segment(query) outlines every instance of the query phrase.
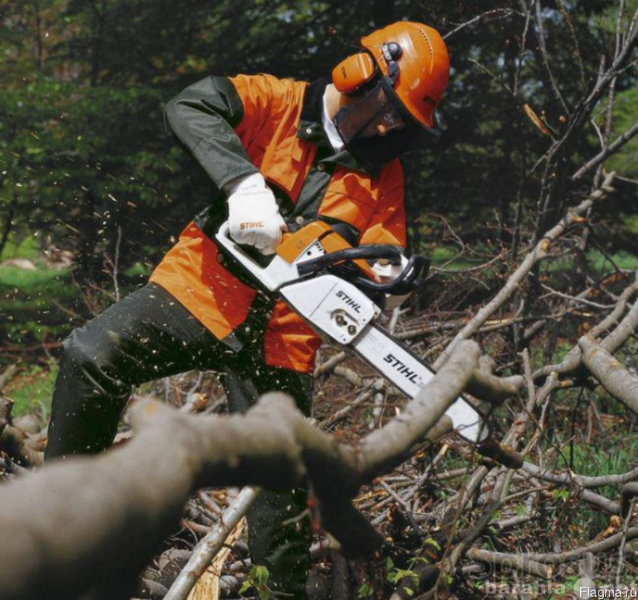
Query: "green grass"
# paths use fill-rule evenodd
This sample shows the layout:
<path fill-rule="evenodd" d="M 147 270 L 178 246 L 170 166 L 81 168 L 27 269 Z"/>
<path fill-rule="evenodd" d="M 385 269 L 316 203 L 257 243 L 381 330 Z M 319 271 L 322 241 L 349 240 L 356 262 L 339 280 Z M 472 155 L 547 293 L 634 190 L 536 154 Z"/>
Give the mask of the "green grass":
<path fill-rule="evenodd" d="M 23 258 L 32 260 L 41 255 L 36 239 L 29 236 L 18 242 L 10 240 L 6 244 L 0 257 L 0 262 L 12 258 Z"/>
<path fill-rule="evenodd" d="M 42 268 L 32 271 L 4 265 L 0 267 L 0 312 L 3 316 L 0 320 L 0 337 L 13 351 L 11 360 L 0 360 L 0 370 L 15 360 L 16 348 L 22 346 L 36 348 L 42 343 L 62 339 L 70 329 L 69 316 L 59 307 L 78 292 L 70 284 L 69 271 Z M 53 359 L 46 364 L 41 363 L 29 365 L 19 362 L 17 373 L 2 391 L 14 401 L 13 415 L 18 416 L 32 412 L 41 413 L 49 410 L 51 395 L 58 366 Z"/>
<path fill-rule="evenodd" d="M 597 273 L 603 273 L 606 271 L 613 270 L 614 266 L 622 270 L 635 270 L 638 266 L 638 256 L 622 251 L 615 254 L 608 258 L 601 253 L 596 251 L 590 251 L 587 256 L 591 266 Z"/>
<path fill-rule="evenodd" d="M 7 288 L 13 287 L 27 294 L 32 293 L 41 289 L 49 288 L 50 285 L 57 285 L 57 287 L 61 287 L 65 285 L 64 281 L 68 274 L 68 269 L 62 270 L 58 269 L 38 268 L 35 270 L 27 270 L 12 266 L 4 265 L 0 265 L 0 287 Z M 53 290 L 53 293 L 60 290 Z"/>
<path fill-rule="evenodd" d="M 53 337 L 60 337 L 69 327 L 69 315 L 61 307 L 71 305 L 78 292 L 71 283 L 68 270 L 58 270 L 43 268 L 32 271 L 6 266 L 0 266 L 0 311 L 4 318 L 0 320 L 0 336 L 12 345 L 26 344 L 31 345 Z"/>
<path fill-rule="evenodd" d="M 462 271 L 476 266 L 464 256 L 459 254 L 458 247 L 450 246 L 437 245 L 436 247 L 431 249 L 426 255 L 435 267 L 443 267 L 448 271 Z"/>
<path fill-rule="evenodd" d="M 6 385 L 3 393 L 15 402 L 11 415 L 15 417 L 30 413 L 48 414 L 54 384 L 57 373 L 57 365 L 54 361 L 50 361 L 48 366 L 31 365 L 20 369 L 14 378 Z"/>

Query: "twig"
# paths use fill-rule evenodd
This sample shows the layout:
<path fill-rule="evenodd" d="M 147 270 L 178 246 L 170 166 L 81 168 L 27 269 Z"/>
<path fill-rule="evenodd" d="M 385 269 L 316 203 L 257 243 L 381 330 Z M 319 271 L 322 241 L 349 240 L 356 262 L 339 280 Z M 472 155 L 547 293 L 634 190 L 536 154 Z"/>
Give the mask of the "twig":
<path fill-rule="evenodd" d="M 346 417 L 351 411 L 367 401 L 374 394 L 383 389 L 385 385 L 384 380 L 380 379 L 376 379 L 367 385 L 352 402 L 350 402 L 344 407 L 326 419 L 321 422 L 321 427 L 325 429 L 330 427 L 340 420 Z"/>
<path fill-rule="evenodd" d="M 507 18 L 518 13 L 512 9 L 498 8 L 500 9 L 489 10 L 459 25 L 443 35 L 444 40 L 457 33 L 464 28 L 469 27 L 479 22 L 484 22 L 495 19 L 503 18 Z"/>
<path fill-rule="evenodd" d="M 638 283 L 634 280 L 630 285 L 625 288 L 619 298 L 613 310 L 602 320 L 598 323 L 589 331 L 589 335 L 593 337 L 598 337 L 613 326 L 618 323 L 626 309 L 629 300 L 638 290 Z M 533 379 L 548 375 L 553 372 L 564 375 L 573 371 L 580 366 L 582 351 L 577 344 L 568 352 L 560 363 L 547 365 L 538 369 L 532 375 Z M 622 325 L 621 330 L 625 333 L 631 326 L 632 322 L 631 318 L 627 323 Z M 638 301 L 631 310 L 630 313 L 638 312 Z M 607 351 L 613 351 L 606 345 Z M 617 347 L 615 341 L 613 346 Z"/>
<path fill-rule="evenodd" d="M 185 600 L 202 574 L 222 547 L 226 539 L 248 510 L 259 494 L 259 488 L 249 487 L 244 487 L 234 501 L 223 513 L 219 525 L 202 538 L 195 548 L 189 560 L 171 586 L 163 600 Z"/>

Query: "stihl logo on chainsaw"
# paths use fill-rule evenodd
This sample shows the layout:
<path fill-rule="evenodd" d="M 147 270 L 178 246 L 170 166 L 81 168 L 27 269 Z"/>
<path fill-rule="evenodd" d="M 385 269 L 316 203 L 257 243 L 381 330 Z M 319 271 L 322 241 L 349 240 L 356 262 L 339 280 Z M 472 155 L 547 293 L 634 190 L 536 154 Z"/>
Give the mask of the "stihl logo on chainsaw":
<path fill-rule="evenodd" d="M 411 369 L 400 360 L 390 353 L 384 356 L 383 360 L 396 370 L 396 371 L 402 375 L 410 381 L 415 384 L 419 384 L 419 378 L 416 372 Z"/>
<path fill-rule="evenodd" d="M 342 290 L 338 290 L 336 296 L 341 299 L 344 303 L 355 311 L 355 312 L 360 313 L 361 311 L 361 306 L 354 300 L 344 292 Z"/>
<path fill-rule="evenodd" d="M 248 221 L 250 222 L 241 222 L 240 225 L 240 230 L 258 228 L 263 228 L 265 224 L 261 221 L 256 221 L 252 222 Z"/>

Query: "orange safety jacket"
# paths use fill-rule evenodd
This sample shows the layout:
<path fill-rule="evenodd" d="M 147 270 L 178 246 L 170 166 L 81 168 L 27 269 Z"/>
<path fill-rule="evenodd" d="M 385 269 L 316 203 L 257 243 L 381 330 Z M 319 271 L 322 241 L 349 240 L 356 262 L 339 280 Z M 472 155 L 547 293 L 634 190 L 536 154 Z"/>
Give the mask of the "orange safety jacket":
<path fill-rule="evenodd" d="M 233 179 L 260 171 L 273 191 L 290 232 L 313 219 L 325 220 L 353 245 L 380 243 L 406 245 L 402 170 L 397 158 L 378 171 L 367 170 L 346 151 L 334 152 L 323 129 L 321 118 L 326 80 L 309 84 L 265 75 L 231 77 L 209 77 L 189 87 L 166 105 L 166 116 L 173 133 L 194 156 L 220 190 Z M 151 281 L 165 288 L 209 330 L 232 349 L 238 350 L 249 337 L 246 321 L 257 296 L 256 290 L 239 279 L 218 251 L 213 239 L 214 233 L 228 215 L 222 194 L 189 224 L 152 274 Z M 276 301 L 265 317 L 264 356 L 266 364 L 302 372 L 311 372 L 321 340 L 298 316 L 281 301 Z"/>

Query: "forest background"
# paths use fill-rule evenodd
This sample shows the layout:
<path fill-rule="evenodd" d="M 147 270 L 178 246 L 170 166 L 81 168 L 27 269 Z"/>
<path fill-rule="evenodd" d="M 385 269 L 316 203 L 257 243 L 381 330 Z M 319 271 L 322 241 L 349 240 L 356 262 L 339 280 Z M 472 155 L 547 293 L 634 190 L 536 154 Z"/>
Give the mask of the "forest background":
<path fill-rule="evenodd" d="M 70 330 L 143 282 L 187 222 L 212 196 L 211 184 L 164 129 L 162 104 L 190 83 L 209 74 L 266 73 L 309 80 L 327 76 L 337 61 L 357 48 L 357 39 L 371 29 L 399 19 L 424 21 L 441 30 L 451 55 L 451 81 L 440 110 L 441 136 L 432 136 L 426 148 L 405 158 L 410 248 L 434 261 L 429 284 L 403 314 L 416 349 L 430 360 L 503 289 L 517 287 L 472 334 L 503 374 L 535 369 L 537 385 L 616 304 L 625 288 L 633 298 L 638 257 L 638 87 L 636 61 L 636 0 L 382 1 L 186 1 L 176 5 L 168 0 L 0 1 L 0 72 L 3 84 L 0 94 L 0 370 L 4 392 L 15 400 L 14 415 L 35 411 L 46 421 L 60 342 Z M 611 396 L 576 378 L 576 384 L 554 388 L 553 410 L 542 411 L 544 438 L 556 464 L 590 475 L 624 471 L 636 463 L 635 417 Z M 600 188 L 613 172 L 612 189 L 564 226 L 557 245 L 513 284 L 510 277 L 567 212 Z M 574 537 L 603 529 L 607 522 L 593 511 L 561 523 Z M 630 332 L 618 357 L 632 375 L 636 368 L 636 337 Z M 552 496 L 557 522 L 568 513 L 569 493 Z"/>

